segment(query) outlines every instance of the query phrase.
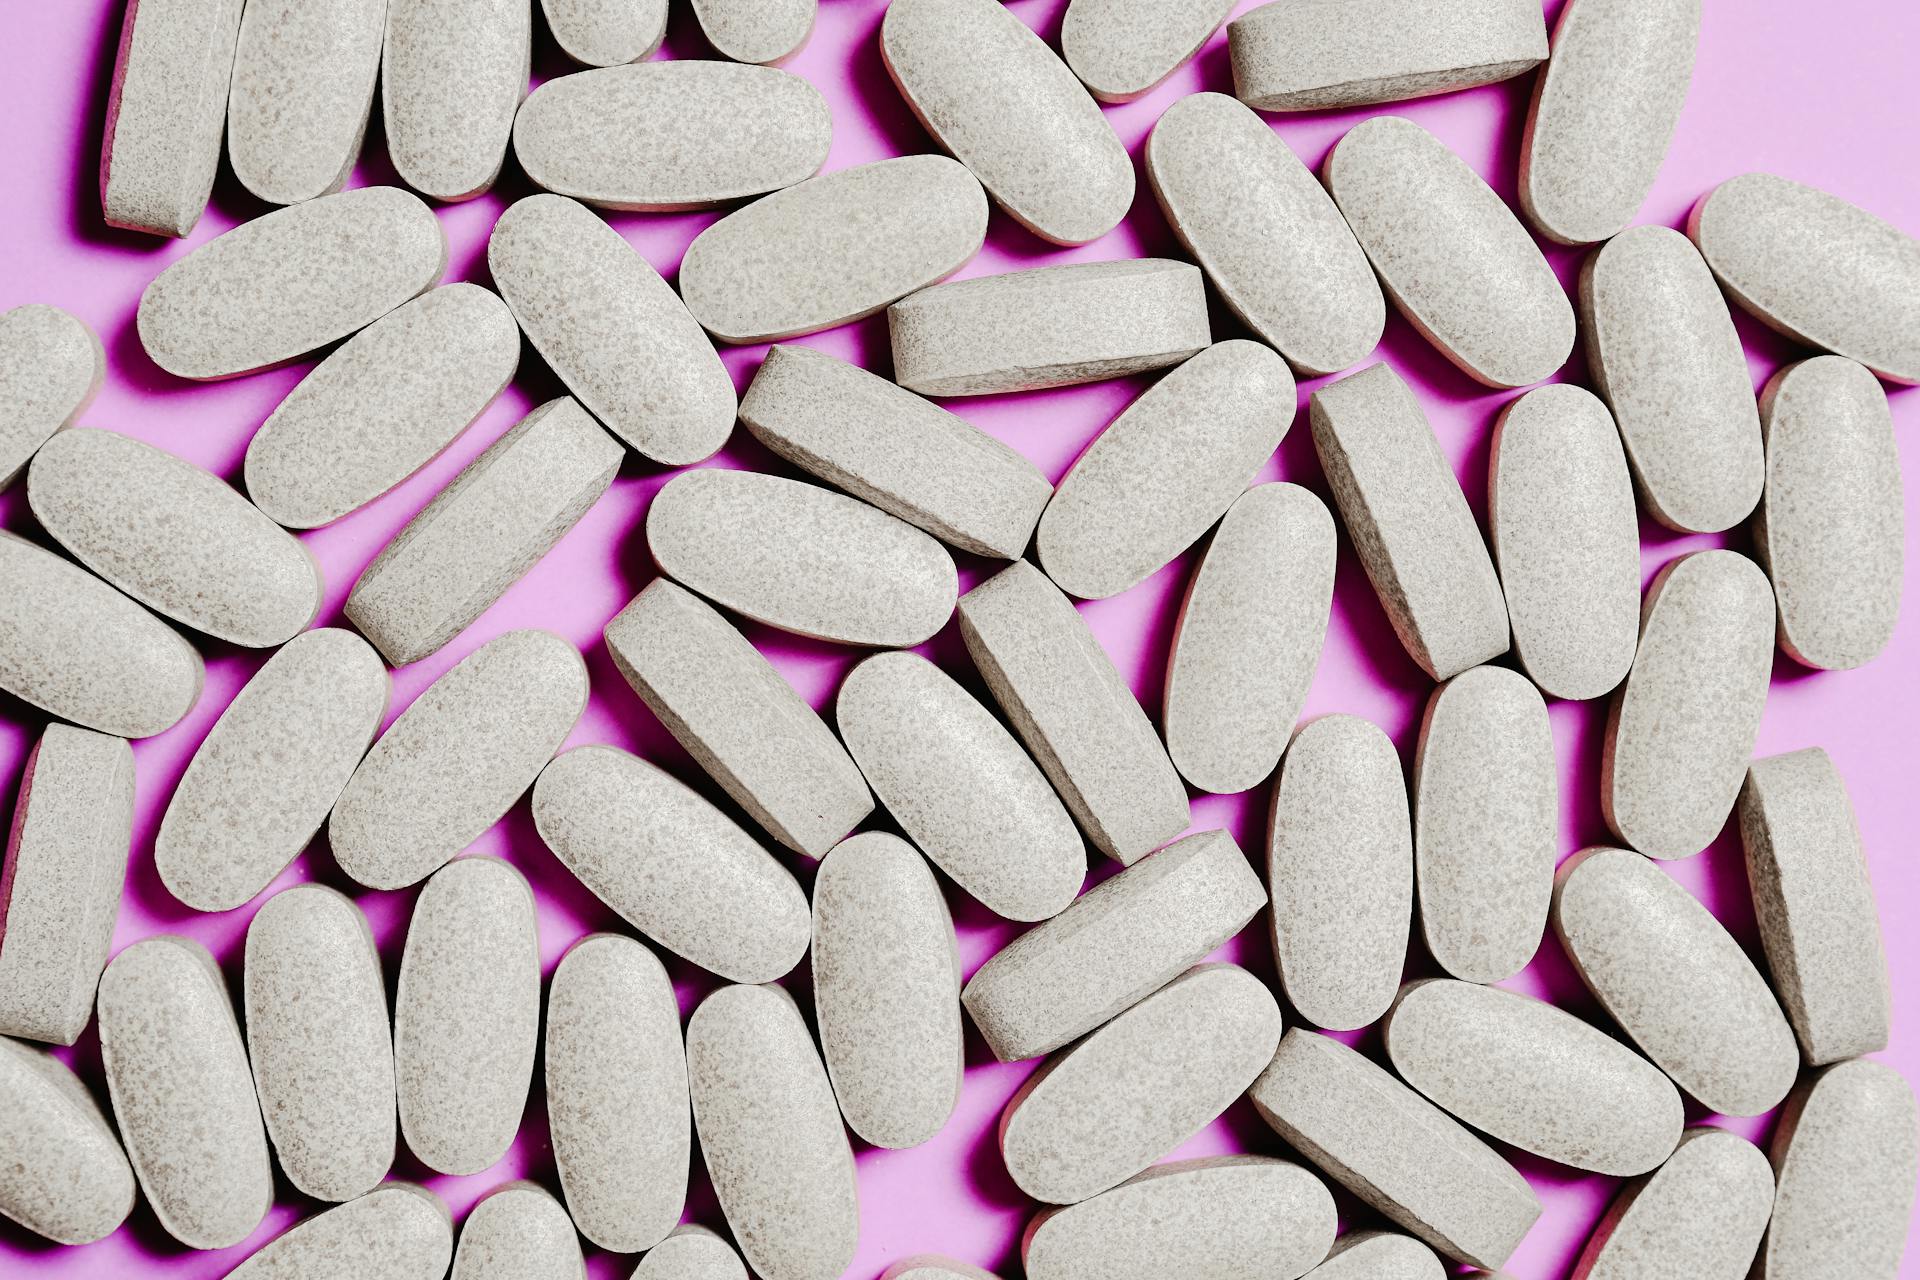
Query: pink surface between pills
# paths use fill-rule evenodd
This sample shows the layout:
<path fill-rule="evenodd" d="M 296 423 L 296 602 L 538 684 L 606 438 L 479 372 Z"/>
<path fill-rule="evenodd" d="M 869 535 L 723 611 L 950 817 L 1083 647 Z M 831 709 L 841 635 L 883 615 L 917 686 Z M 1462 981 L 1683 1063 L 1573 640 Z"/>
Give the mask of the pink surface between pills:
<path fill-rule="evenodd" d="M 121 23 L 122 0 L 3 0 L 0 84 L 7 175 L 0 187 L 0 309 L 40 301 L 66 307 L 98 330 L 109 354 L 106 386 L 81 423 L 140 437 L 236 481 L 251 434 L 314 362 L 209 386 L 171 379 L 144 355 L 133 324 L 139 292 L 162 267 L 235 224 L 266 212 L 224 170 L 205 218 L 185 244 L 105 228 L 97 191 L 100 138 Z M 1707 0 L 1693 86 L 1660 180 L 1636 221 L 1680 227 L 1695 198 L 1732 175 L 1760 168 L 1821 187 L 1920 234 L 1910 75 L 1920 47 L 1920 9 L 1883 0 Z M 1920 824 L 1915 726 L 1920 720 L 1920 555 L 1909 547 L 1906 617 L 1880 659 L 1855 673 L 1812 673 L 1778 657 L 1758 754 L 1823 745 L 1847 780 L 1868 851 L 1894 977 L 1893 1042 L 1883 1058 L 1920 1081 L 1920 938 L 1905 922 L 1920 904 L 1920 877 L 1909 847 Z M 586 653 L 594 696 L 568 744 L 614 743 L 719 796 L 619 677 L 599 640 L 603 624 L 654 575 L 642 532 L 647 503 L 669 473 L 630 454 L 610 492 L 542 562 L 441 653 L 396 673 L 392 716 L 465 654 L 509 628 L 543 625 L 571 639 Z M 998 1065 L 969 1028 L 965 1092 L 946 1130 L 919 1149 L 890 1153 L 858 1145 L 861 1243 L 848 1277 L 870 1280 L 897 1257 L 932 1250 L 1016 1275 L 1020 1234 L 1033 1209 L 1006 1177 L 994 1140 L 999 1111 L 1037 1063 Z M 139 784 L 134 847 L 114 949 L 161 931 L 192 935 L 211 947 L 237 994 L 243 931 L 263 898 L 231 913 L 201 916 L 175 902 L 157 879 L 150 847 L 167 799 L 198 744 L 266 655 L 198 641 L 209 662 L 206 694 L 181 725 L 134 746 Z M 811 43 L 789 66 L 827 96 L 835 126 L 828 170 L 935 149 L 888 80 L 877 45 L 884 0 L 823 0 Z M 1429 681 L 1401 651 L 1343 535 L 1332 620 L 1306 713 L 1353 712 L 1384 726 L 1409 764 Z M 394 492 L 332 526 L 303 536 L 327 579 L 320 624 L 336 625 L 355 577 L 411 515 L 528 409 L 563 390 L 530 351 L 513 386 L 447 452 Z M 175 1245 L 143 1202 L 120 1232 L 92 1246 L 63 1250 L 0 1222 L 0 1275 L 217 1277 L 318 1208 L 280 1180 L 274 1209 L 248 1242 L 201 1255 Z M 1051 392 L 948 402 L 966 419 L 1017 447 L 1054 479 L 1149 380 L 1137 378 Z M 1491 421 L 1512 395 L 1472 384 L 1394 315 L 1378 353 L 1414 385 L 1471 501 L 1483 517 Z M 545 972 L 580 935 L 625 927 L 541 845 L 524 800 L 468 851 L 506 857 L 534 884 Z M 1392 107 L 1436 133 L 1511 202 L 1530 75 L 1508 84 Z M 1192 554 L 1122 596 L 1081 608 L 1151 715 L 1160 711 L 1166 653 Z M 1546 1212 L 1506 1268 L 1518 1280 L 1559 1280 L 1619 1184 L 1509 1152 L 1542 1198 Z M 1065 251 L 1037 240 L 995 209 L 985 249 L 959 275 L 1122 256 L 1183 256 L 1141 176 L 1130 218 L 1095 244 Z M 1561 854 L 1607 840 L 1597 788 L 1604 706 L 1556 703 L 1550 709 L 1562 782 Z M 518 1142 L 495 1168 L 465 1179 L 432 1175 L 402 1150 L 392 1176 L 425 1181 L 460 1217 L 489 1188 L 525 1176 L 558 1190 L 538 1075 Z M 1759 954 L 1737 833 L 1726 830 L 1700 857 L 1662 865 Z M 316 879 L 351 892 L 369 915 L 391 986 L 416 890 L 368 893 L 341 876 L 321 838 L 272 887 Z M 493 194 L 438 210 L 452 245 L 447 279 L 488 283 L 485 239 L 501 209 L 532 189 L 511 162 Z M 1108 114 L 1134 158 L 1165 107 L 1197 89 L 1232 92 L 1224 31 L 1163 87 Z M 823 707 L 861 652 L 748 627 L 748 634 L 805 697 Z M 689 241 L 720 213 L 610 216 L 609 221 L 670 280 Z M 1512 986 L 1607 1024 L 1551 937 Z M 1227 827 L 1262 865 L 1268 787 L 1242 796 L 1194 798 L 1194 828 Z M 1285 1151 L 1243 1100 L 1174 1155 Z M 0 695 L 0 806 L 8 810 L 44 715 Z M 1270 117 L 1281 136 L 1312 167 L 1365 111 Z M 1020 930 L 950 889 L 967 973 Z M 1920 535 L 1920 390 L 1890 394 L 1908 485 L 1908 530 Z M 890 371 L 884 319 L 798 340 L 884 373 Z M 1289 479 L 1326 494 L 1302 414 L 1259 480 Z M 1749 535 L 1679 536 L 1643 522 L 1643 573 L 1701 546 L 1750 547 Z M 1756 386 L 1803 352 L 1736 313 Z M 1219 953 L 1273 980 L 1265 914 Z M 663 57 L 712 57 L 685 3 L 676 3 Z M 740 431 L 712 465 L 792 472 Z M 1065 0 L 1015 0 L 1007 7 L 1056 45 Z M 952 624 L 921 650 L 980 690 Z M 74 1049 L 57 1051 L 104 1098 L 97 1037 L 91 1028 Z M 393 182 L 376 119 L 353 186 Z M 0 496 L 0 527 L 38 537 L 20 485 Z M 696 1170 L 686 1219 L 725 1228 L 710 1187 Z M 685 1012 L 716 982 L 668 957 Z M 536 21 L 536 79 L 572 71 Z M 722 349 L 743 391 L 765 348 Z M 590 1275 L 626 1277 L 634 1258 L 589 1252 Z M 1548 257 L 1569 287 L 1585 252 L 1551 249 Z M 1772 1119 L 1713 1121 L 1764 1142 Z M 963 589 L 995 566 L 961 555 Z M 1378 1220 L 1341 1194 L 1347 1225 Z M 1241 331 L 1216 305 L 1216 338 Z M 1416 941 L 1410 974 L 1435 972 Z M 1346 1038 L 1377 1054 L 1377 1030 Z M 1118 869 L 1095 854 L 1095 879 Z M 809 882 L 812 864 L 784 855 Z M 1585 380 L 1578 351 L 1566 376 Z M 805 992 L 805 964 L 787 982 Z M 1920 1240 L 1906 1266 L 1920 1275 Z"/>

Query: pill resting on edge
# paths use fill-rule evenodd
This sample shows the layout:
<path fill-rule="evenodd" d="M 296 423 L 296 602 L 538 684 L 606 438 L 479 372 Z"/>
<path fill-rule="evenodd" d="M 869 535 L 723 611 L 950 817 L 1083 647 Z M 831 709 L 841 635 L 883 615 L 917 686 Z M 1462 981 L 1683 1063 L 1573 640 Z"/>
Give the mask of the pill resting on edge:
<path fill-rule="evenodd" d="M 797 53 L 805 45 L 815 21 L 818 0 L 693 0 L 693 7 L 703 32 L 716 52 L 736 62 L 762 64 L 780 62 Z"/>
<path fill-rule="evenodd" d="M 634 1272 L 633 1280 L 748 1280 L 748 1274 L 737 1253 L 723 1238 L 709 1228 L 693 1224 L 685 1224 L 675 1228 L 662 1242 L 647 1252 Z"/>
<path fill-rule="evenodd" d="M 293 204 L 341 189 L 358 159 L 373 99 L 382 47 L 387 6 L 385 0 L 353 0 L 318 8 L 291 0 L 249 0 L 240 21 L 227 109 L 227 148 L 235 175 L 250 193 L 273 204 Z"/>
<path fill-rule="evenodd" d="M 365 1195 L 307 1218 L 256 1252 L 229 1275 L 229 1280 L 336 1280 L 343 1275 L 382 1280 L 442 1280 L 453 1252 L 453 1226 L 445 1204 L 432 1191 L 408 1182 L 386 1182 Z"/>
<path fill-rule="evenodd" d="M 650 59 L 664 39 L 667 20 L 667 0 L 541 0 L 542 13 L 556 42 L 569 58 L 592 67 L 611 67 Z"/>
<path fill-rule="evenodd" d="M 1097 99 L 1115 104 L 1131 101 L 1153 90 L 1193 57 L 1215 32 L 1232 6 L 1230 0 L 1071 0 L 1059 31 L 1064 60 Z"/>
<path fill-rule="evenodd" d="M 0 313 L 0 491 L 8 487 L 25 469 L 34 452 L 55 433 L 71 425 L 93 401 L 105 379 L 104 352 L 98 337 L 86 323 L 55 307 L 33 303 Z"/>
<path fill-rule="evenodd" d="M 1700 1127 L 1686 1130 L 1676 1150 L 1659 1169 L 1624 1186 L 1598 1224 L 1573 1270 L 1578 1280 L 1646 1280 L 1650 1277 L 1671 1277 L 1678 1280 L 1745 1280 L 1772 1210 L 1775 1186 L 1766 1156 L 1748 1140 L 1721 1128 Z"/>
<path fill-rule="evenodd" d="M 0 1143 L 10 1155 L 0 1174 L 0 1215 L 59 1245 L 89 1244 L 116 1231 L 134 1207 L 135 1178 L 111 1126 L 84 1085 L 58 1060 L 40 1050 L 0 1036 Z"/>
<path fill-rule="evenodd" d="M 389 0 L 383 49 L 381 94 L 388 150 L 400 179 L 425 195 L 443 201 L 462 201 L 487 191 L 502 169 L 515 113 L 527 92 L 531 55 L 532 0 Z"/>
<path fill-rule="evenodd" d="M 481 1198 L 469 1212 L 462 1226 L 449 1280 L 585 1280 L 585 1268 L 574 1226 L 565 1209 L 545 1190 L 531 1181 L 520 1180 L 501 1185 Z"/>

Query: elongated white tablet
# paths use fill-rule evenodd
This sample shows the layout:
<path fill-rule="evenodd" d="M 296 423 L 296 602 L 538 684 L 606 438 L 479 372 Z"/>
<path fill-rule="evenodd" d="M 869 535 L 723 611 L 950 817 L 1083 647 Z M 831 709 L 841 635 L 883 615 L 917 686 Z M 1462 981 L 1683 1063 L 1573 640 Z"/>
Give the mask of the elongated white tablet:
<path fill-rule="evenodd" d="M 522 1179 L 496 1188 L 474 1205 L 462 1225 L 450 1280 L 586 1280 L 585 1266 L 574 1227 L 566 1211 L 544 1188 Z"/>
<path fill-rule="evenodd" d="M 293 204 L 335 191 L 343 185 L 358 158 L 373 99 L 383 40 L 387 6 L 384 0 L 360 0 L 319 8 L 292 0 L 249 0 L 240 22 L 227 109 L 227 147 L 236 176 L 253 195 L 274 204 Z"/>
<path fill-rule="evenodd" d="M 382 96 L 388 151 L 402 180 L 426 196 L 447 202 L 478 196 L 492 186 L 502 167 L 516 110 L 527 93 L 531 56 L 531 0 L 389 0 L 382 60 Z"/>
<path fill-rule="evenodd" d="M 453 1226 L 445 1204 L 434 1193 L 412 1183 L 393 1181 L 384 1184 L 356 1200 L 323 1211 L 299 1223 L 255 1253 L 230 1274 L 229 1280 L 328 1280 L 344 1275 L 378 1277 L 382 1280 L 442 1280 L 453 1252 Z"/>
<path fill-rule="evenodd" d="M 95 398 L 105 378 L 104 352 L 98 337 L 86 323 L 56 307 L 32 303 L 0 313 L 0 491 L 8 487 L 23 473 L 32 456 L 53 434 L 73 424 Z"/>
<path fill-rule="evenodd" d="M 897 1260 L 881 1274 L 879 1280 L 999 1280 L 993 1274 L 973 1265 L 935 1254 L 918 1254 Z"/>
<path fill-rule="evenodd" d="M 1218 28 L 1232 6 L 1230 0 L 1072 0 L 1060 26 L 1063 59 L 1097 99 L 1115 103 L 1131 101 L 1154 89 L 1193 57 Z"/>
<path fill-rule="evenodd" d="M 1699 1127 L 1685 1131 L 1676 1150 L 1660 1168 L 1624 1187 L 1594 1230 L 1572 1272 L 1573 1280 L 1745 1280 L 1774 1204 L 1774 1177 L 1765 1155 L 1748 1140 L 1721 1128 Z"/>
<path fill-rule="evenodd" d="M 782 61 L 798 52 L 805 45 L 814 23 L 818 0 L 693 0 L 693 7 L 703 31 L 717 53 L 736 62 L 764 64 Z"/>
<path fill-rule="evenodd" d="M 633 1280 L 748 1280 L 748 1273 L 737 1252 L 720 1235 L 708 1228 L 694 1224 L 683 1224 L 672 1231 L 667 1238 L 646 1253 L 635 1270 Z"/>
<path fill-rule="evenodd" d="M 664 40 L 667 17 L 667 0 L 541 0 L 541 8 L 549 30 L 567 57 L 592 67 L 613 67 L 650 58 Z"/>
<path fill-rule="evenodd" d="M 1441 1262 L 1427 1246 L 1409 1236 L 1391 1232 L 1370 1230 L 1348 1233 L 1340 1237 L 1323 1263 L 1308 1273 L 1312 1280 L 1445 1280 Z"/>
<path fill-rule="evenodd" d="M 0 1140 L 11 1157 L 0 1173 L 0 1215 L 59 1245 L 89 1244 L 116 1231 L 134 1206 L 135 1179 L 112 1128 L 84 1084 L 49 1053 L 0 1037 Z"/>

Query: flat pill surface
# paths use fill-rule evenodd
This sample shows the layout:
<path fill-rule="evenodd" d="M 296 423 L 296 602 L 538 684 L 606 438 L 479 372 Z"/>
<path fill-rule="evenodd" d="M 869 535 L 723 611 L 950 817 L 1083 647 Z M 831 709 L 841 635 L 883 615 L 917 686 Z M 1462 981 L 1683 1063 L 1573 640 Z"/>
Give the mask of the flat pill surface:
<path fill-rule="evenodd" d="M 881 1274 L 879 1280 L 999 1280 L 992 1274 L 972 1265 L 934 1254 L 920 1254 L 897 1260 Z"/>
<path fill-rule="evenodd" d="M 1746 1139 L 1722 1129 L 1704 1127 L 1687 1130 L 1675 1151 L 1657 1171 L 1626 1185 L 1595 1229 L 1573 1271 L 1574 1280 L 1743 1280 L 1747 1275 L 1773 1206 L 1775 1179 L 1764 1154 Z"/>
<path fill-rule="evenodd" d="M 229 1280 L 329 1280 L 343 1275 L 377 1277 L 381 1280 L 442 1280 L 453 1252 L 453 1228 L 446 1206 L 430 1191 L 410 1183 L 389 1182 L 358 1198 L 310 1217 L 273 1240 L 230 1273 Z"/>
<path fill-rule="evenodd" d="M 188 379 L 223 379 L 286 363 L 350 335 L 439 282 L 447 262 L 447 240 L 438 220 L 418 197 L 394 187 L 378 186 L 344 191 L 276 211 L 237 226 L 173 262 L 145 288 L 138 307 L 137 328 L 146 353 L 166 372 Z"/>
<path fill-rule="evenodd" d="M 402 181 L 426 195 L 444 201 L 464 200 L 488 190 L 502 167 L 515 112 L 527 92 L 531 50 L 531 0 L 389 0 L 382 60 L 382 96 L 388 151 Z"/>
<path fill-rule="evenodd" d="M 569 58 L 592 67 L 613 67 L 650 58 L 664 40 L 667 16 L 667 0 L 541 0 L 541 10 L 554 40 Z"/>
<path fill-rule="evenodd" d="M 104 381 L 104 351 L 96 334 L 83 322 L 58 308 L 34 303 L 0 313 L 0 491 L 21 474 L 34 453 L 54 433 L 71 425 L 92 402 Z"/>
<path fill-rule="evenodd" d="M 1322 1264 L 1308 1273 L 1312 1280 L 1445 1280 L 1442 1264 L 1428 1247 L 1412 1237 L 1384 1231 L 1361 1231 L 1344 1234 Z"/>
<path fill-rule="evenodd" d="M 780 61 L 799 51 L 812 31 L 818 0 L 693 0 L 693 7 L 704 34 L 717 53 L 736 62 L 764 64 Z"/>
<path fill-rule="evenodd" d="M 64 1246 L 90 1243 L 115 1232 L 134 1207 L 134 1177 L 112 1128 L 83 1084 L 53 1056 L 12 1040 L 0 1038 L 0 1142 L 12 1157 L 0 1176 L 0 1214 L 42 1237 Z"/>
<path fill-rule="evenodd" d="M 250 0 L 240 22 L 227 109 L 227 149 L 235 174 L 251 194 L 276 205 L 301 202 L 340 189 L 357 159 L 374 95 L 387 11 L 385 0 L 360 0 L 319 8 L 290 0 Z"/>
<path fill-rule="evenodd" d="M 1153 89 L 1193 57 L 1225 18 L 1232 0 L 1073 0 L 1061 24 L 1061 47 L 1066 62 L 1097 99 L 1115 103 L 1131 101 Z"/>
<path fill-rule="evenodd" d="M 710 1229 L 692 1224 L 686 1224 L 675 1228 L 666 1239 L 645 1254 L 634 1273 L 633 1280 L 748 1280 L 747 1272 L 737 1253 L 724 1239 Z"/>
<path fill-rule="evenodd" d="M 585 1280 L 586 1272 L 577 1237 L 566 1210 L 547 1192 L 532 1182 L 515 1181 L 488 1194 L 474 1206 L 463 1223 L 450 1280 Z"/>

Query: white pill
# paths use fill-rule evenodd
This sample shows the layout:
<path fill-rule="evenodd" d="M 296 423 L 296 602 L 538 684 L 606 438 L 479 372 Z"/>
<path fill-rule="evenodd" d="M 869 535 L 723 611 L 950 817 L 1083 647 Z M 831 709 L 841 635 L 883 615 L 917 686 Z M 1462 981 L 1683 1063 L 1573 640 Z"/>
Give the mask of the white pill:
<path fill-rule="evenodd" d="M 33 454 L 56 432 L 69 427 L 92 402 L 105 379 L 104 351 L 97 336 L 86 323 L 55 307 L 32 303 L 0 313 L 0 491 L 8 487 L 25 469 Z"/>
<path fill-rule="evenodd" d="M 782 61 L 800 51 L 813 29 L 818 0 L 692 0 L 695 13 L 710 44 L 723 56 L 738 62 L 765 64 Z"/>
<path fill-rule="evenodd" d="M 1595 1228 L 1573 1271 L 1580 1280 L 1745 1280 L 1774 1204 L 1774 1178 L 1764 1153 L 1742 1137 L 1720 1128 L 1700 1127 L 1686 1130 L 1677 1148 L 1660 1168 L 1624 1187 Z"/>
<path fill-rule="evenodd" d="M 667 0 L 540 0 L 549 31 L 568 58 L 593 67 L 611 67 L 649 59 L 664 40 L 667 18 Z"/>
<path fill-rule="evenodd" d="M 227 147 L 235 175 L 251 194 L 276 205 L 296 203 L 339 190 L 358 159 L 373 99 L 384 34 L 385 0 L 353 0 L 321 8 L 289 0 L 249 0 L 240 24 L 227 109 Z"/>
<path fill-rule="evenodd" d="M 462 1226 L 450 1280 L 586 1280 L 585 1266 L 574 1227 L 565 1209 L 545 1189 L 523 1179 L 495 1188 L 474 1205 Z"/>
<path fill-rule="evenodd" d="M 997 1276 L 980 1268 L 941 1255 L 929 1254 L 916 1254 L 891 1263 L 878 1280 L 1000 1280 Z"/>
<path fill-rule="evenodd" d="M 1428 1247 L 1412 1237 L 1384 1231 L 1369 1230 L 1348 1233 L 1340 1237 L 1324 1262 L 1308 1274 L 1311 1280 L 1446 1280 L 1442 1264 Z"/>
<path fill-rule="evenodd" d="M 1072 0 L 1062 21 L 1060 38 L 1064 59 L 1097 99 L 1114 103 L 1130 102 L 1153 90 L 1194 57 L 1225 19 L 1232 0 Z"/>
<path fill-rule="evenodd" d="M 453 1252 L 453 1226 L 445 1204 L 432 1192 L 408 1182 L 388 1182 L 353 1201 L 329 1209 L 300 1222 L 255 1253 L 229 1275 L 229 1280 L 336 1280 L 345 1275 L 373 1280 L 442 1280 Z"/>
<path fill-rule="evenodd" d="M 461 201 L 485 192 L 498 176 L 505 157 L 515 111 L 527 93 L 531 54 L 531 0 L 389 0 L 382 60 L 382 96 L 388 152 L 402 180 L 425 195 L 444 201 Z"/>
<path fill-rule="evenodd" d="M 0 1215 L 57 1244 L 85 1245 L 115 1232 L 132 1210 L 135 1196 L 134 1176 L 112 1128 L 83 1083 L 49 1053 L 0 1037 L 0 1143 L 10 1156 L 0 1175 Z"/>
<path fill-rule="evenodd" d="M 632 1280 L 748 1280 L 747 1272 L 737 1253 L 724 1239 L 710 1229 L 694 1224 L 684 1224 L 674 1229 L 667 1238 L 647 1253 L 635 1270 Z"/>

